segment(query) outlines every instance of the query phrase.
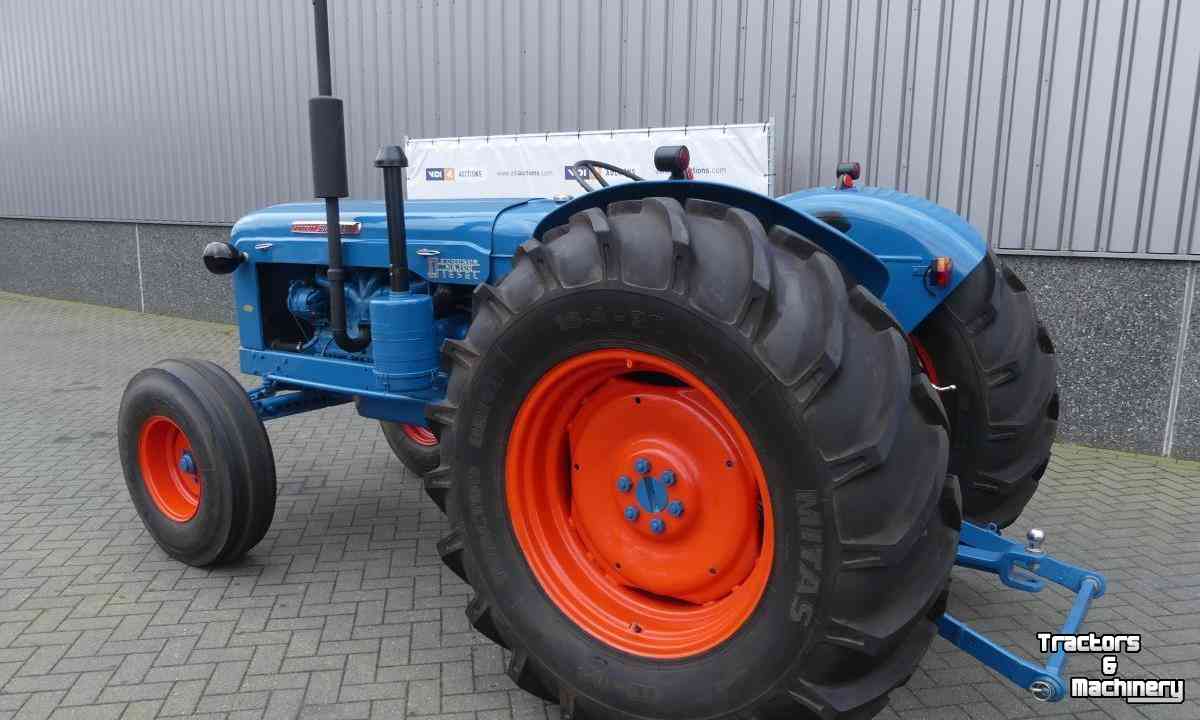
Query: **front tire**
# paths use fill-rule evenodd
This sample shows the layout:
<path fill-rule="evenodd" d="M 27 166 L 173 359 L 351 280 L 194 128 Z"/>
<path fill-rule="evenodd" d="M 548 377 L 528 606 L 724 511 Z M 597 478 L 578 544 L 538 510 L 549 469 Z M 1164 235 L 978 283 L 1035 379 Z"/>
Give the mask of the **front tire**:
<path fill-rule="evenodd" d="M 949 470 L 960 478 L 965 516 L 975 521 L 1005 527 L 1013 523 L 1032 498 L 1047 467 L 1056 432 L 1059 409 L 1056 356 L 1049 334 L 1038 318 L 1028 290 L 1015 273 L 991 252 L 914 332 L 915 346 L 935 384 L 956 386 L 951 409 L 951 444 Z"/>
<path fill-rule="evenodd" d="M 225 370 L 210 362 L 193 360 L 165 360 L 136 374 L 128 384 L 122 398 L 118 423 L 119 449 L 130 498 L 151 535 L 168 555 L 197 567 L 231 562 L 240 558 L 262 539 L 273 517 L 276 498 L 275 466 L 269 439 L 243 388 Z"/>
<path fill-rule="evenodd" d="M 438 544 L 444 561 L 476 590 L 467 612 L 475 628 L 512 650 L 508 673 L 521 688 L 561 704 L 568 718 L 861 718 L 878 713 L 892 688 L 904 683 L 928 648 L 943 606 L 961 518 L 956 481 L 945 473 L 948 445 L 945 414 L 926 377 L 911 365 L 903 334 L 879 300 L 846 280 L 830 257 L 785 227 L 769 229 L 743 210 L 709 202 L 648 198 L 580 212 L 565 225 L 523 245 L 502 283 L 477 289 L 477 311 L 466 340 L 445 343 L 453 368 L 446 400 L 431 409 L 431 421 L 442 429 L 444 467 L 429 477 L 430 494 L 447 508 L 453 531 Z M 710 420 L 643 421 L 638 403 L 688 406 L 688 393 L 700 403 L 687 412 Z M 684 523 L 708 518 L 731 529 L 689 535 Z M 755 550 L 748 562 L 722 543 L 726 537 Z M 669 508 L 675 492 L 692 492 L 680 517 Z M 655 467 L 692 467 L 671 484 Z M 694 558 L 730 557 L 736 572 Z M 635 475 L 638 512 L 621 474 Z M 761 507 L 761 521 L 747 521 L 746 505 Z M 715 631 L 690 634 L 688 619 Z M 738 593 L 759 593 L 754 602 L 737 604 Z M 713 447 L 727 448 L 715 463 L 705 454 Z M 730 613 L 709 611 L 729 601 Z M 646 552 L 623 553 L 632 542 Z M 612 408 L 628 407 L 628 422 Z"/>

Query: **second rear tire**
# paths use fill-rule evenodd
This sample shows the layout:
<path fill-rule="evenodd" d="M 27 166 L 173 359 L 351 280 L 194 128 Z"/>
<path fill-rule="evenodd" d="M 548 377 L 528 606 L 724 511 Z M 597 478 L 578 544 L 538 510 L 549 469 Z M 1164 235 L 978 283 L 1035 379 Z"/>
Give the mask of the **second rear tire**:
<path fill-rule="evenodd" d="M 423 477 L 438 467 L 440 460 L 440 444 L 436 435 L 426 428 L 397 422 L 380 421 L 381 429 L 396 458 L 412 473 L 418 477 Z"/>
<path fill-rule="evenodd" d="M 1056 432 L 1059 410 L 1056 355 L 1049 334 L 1039 319 L 1025 284 L 991 252 L 979 265 L 913 333 L 917 350 L 936 385 L 955 385 L 954 399 L 946 404 L 951 413 L 951 442 L 949 470 L 960 478 L 965 516 L 974 521 L 1006 527 L 1014 522 L 1032 498 L 1047 467 Z"/>

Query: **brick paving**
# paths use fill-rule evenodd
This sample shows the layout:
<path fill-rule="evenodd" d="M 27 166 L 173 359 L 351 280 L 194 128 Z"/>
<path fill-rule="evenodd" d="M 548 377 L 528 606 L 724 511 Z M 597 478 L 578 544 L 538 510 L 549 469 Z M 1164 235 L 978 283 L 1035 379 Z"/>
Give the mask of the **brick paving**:
<path fill-rule="evenodd" d="M 166 557 L 146 533 L 128 502 L 116 450 L 115 423 L 121 389 L 136 370 L 167 356 L 201 356 L 235 369 L 236 332 L 226 326 L 0 293 L 0 640 L 0 718 L 269 717 L 339 718 L 556 719 L 559 711 L 518 691 L 505 675 L 502 651 L 471 630 L 463 614 L 470 591 L 438 559 L 435 544 L 445 529 L 444 519 L 392 456 L 376 425 L 341 407 L 268 423 L 278 465 L 279 503 L 271 531 L 241 564 L 213 570 L 191 569 Z M 1013 530 L 1044 527 L 1049 552 L 1106 573 L 1111 589 L 1093 606 L 1087 630 L 1144 633 L 1144 651 L 1119 658 L 1122 674 L 1190 678 L 1189 695 L 1200 698 L 1200 544 L 1193 515 L 1200 506 L 1200 464 L 1059 445 L 1037 500 Z M 1200 702 L 1146 708 L 1108 700 L 1040 704 L 940 639 L 907 686 L 896 691 L 882 718 L 1200 718 Z M 971 571 L 956 570 L 950 610 L 1012 646 L 1035 650 L 1034 632 L 1056 629 L 1071 601 L 1064 593 L 1022 594 Z M 1078 674 L 1099 677 L 1099 657 L 1075 657 L 1071 666 Z"/>

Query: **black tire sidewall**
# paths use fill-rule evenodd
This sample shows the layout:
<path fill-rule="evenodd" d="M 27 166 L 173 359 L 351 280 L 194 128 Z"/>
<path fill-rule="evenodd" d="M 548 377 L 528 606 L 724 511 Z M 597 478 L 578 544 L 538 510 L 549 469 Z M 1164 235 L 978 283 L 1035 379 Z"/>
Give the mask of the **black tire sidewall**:
<path fill-rule="evenodd" d="M 133 502 L 148 531 L 169 555 L 193 565 L 202 565 L 216 560 L 229 536 L 233 515 L 233 497 L 228 453 L 219 450 L 230 446 L 223 435 L 225 431 L 214 419 L 205 402 L 169 374 L 156 368 L 142 372 L 131 381 L 121 405 L 119 440 L 127 487 Z M 155 415 L 165 416 L 175 422 L 188 438 L 201 482 L 201 495 L 196 515 L 184 522 L 173 521 L 161 512 L 148 491 L 141 470 L 138 445 L 142 425 Z"/>
<path fill-rule="evenodd" d="M 573 686 L 581 702 L 597 702 L 609 708 L 638 708 L 655 716 L 689 718 L 725 715 L 772 694 L 811 643 L 825 608 L 820 566 L 837 562 L 829 536 L 833 526 L 820 489 L 829 485 L 820 455 L 800 431 L 800 413 L 788 398 L 788 391 L 745 348 L 745 341 L 692 310 L 650 294 L 609 288 L 563 293 L 541 302 L 513 322 L 481 359 L 455 427 L 456 470 L 452 521 L 473 526 L 464 536 L 478 567 L 468 569 L 473 583 L 512 630 L 506 636 L 519 639 L 561 686 Z M 723 399 L 751 438 L 770 490 L 775 526 L 775 558 L 768 585 L 754 613 L 730 639 L 704 654 L 677 660 L 656 660 L 630 655 L 592 638 L 568 619 L 541 589 L 517 543 L 508 513 L 504 482 L 507 441 L 515 415 L 530 388 L 549 368 L 571 356 L 614 346 L 660 355 L 692 371 Z"/>

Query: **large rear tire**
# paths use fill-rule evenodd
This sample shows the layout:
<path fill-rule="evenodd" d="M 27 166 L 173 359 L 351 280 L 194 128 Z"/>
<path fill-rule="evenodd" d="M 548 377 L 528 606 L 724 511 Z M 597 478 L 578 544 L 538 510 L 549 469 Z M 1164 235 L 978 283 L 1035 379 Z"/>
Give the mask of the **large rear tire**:
<path fill-rule="evenodd" d="M 1059 412 L 1056 357 L 1051 339 L 1038 317 L 1029 293 L 1019 277 L 990 252 L 942 304 L 914 331 L 915 346 L 935 384 L 956 386 L 953 402 L 946 403 L 951 411 L 951 445 L 949 469 L 960 478 L 965 516 L 975 521 L 1005 527 L 1013 523 L 1033 496 L 1048 465 Z"/>
<path fill-rule="evenodd" d="M 512 650 L 508 673 L 521 688 L 560 703 L 567 718 L 862 718 L 880 711 L 890 690 L 906 681 L 927 649 L 944 606 L 961 513 L 956 481 L 947 475 L 946 416 L 926 376 L 913 366 L 903 334 L 884 306 L 864 289 L 847 281 L 833 260 L 811 243 L 781 226 L 768 229 L 743 210 L 709 202 L 648 198 L 587 210 L 519 250 L 512 271 L 497 286 L 480 285 L 468 337 L 444 346 L 453 367 L 446 400 L 430 409 L 431 422 L 441 430 L 443 466 L 427 478 L 432 497 L 447 509 L 452 531 L 438 545 L 444 561 L 476 590 L 467 612 L 476 629 Z"/>

